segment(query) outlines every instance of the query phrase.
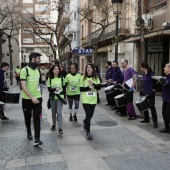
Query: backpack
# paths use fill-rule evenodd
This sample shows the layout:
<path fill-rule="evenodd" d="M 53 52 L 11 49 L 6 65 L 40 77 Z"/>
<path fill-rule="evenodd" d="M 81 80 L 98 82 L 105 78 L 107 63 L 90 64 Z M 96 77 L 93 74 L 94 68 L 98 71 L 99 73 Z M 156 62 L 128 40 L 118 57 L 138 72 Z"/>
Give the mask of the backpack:
<path fill-rule="evenodd" d="M 39 72 L 40 76 L 39 80 L 39 84 L 42 84 L 41 75 L 41 73 L 39 69 L 37 68 Z M 25 67 L 26 73 L 26 79 L 28 75 L 29 76 L 30 76 L 28 71 L 28 67 Z M 22 90 L 22 87 L 20 82 L 20 90 Z"/>

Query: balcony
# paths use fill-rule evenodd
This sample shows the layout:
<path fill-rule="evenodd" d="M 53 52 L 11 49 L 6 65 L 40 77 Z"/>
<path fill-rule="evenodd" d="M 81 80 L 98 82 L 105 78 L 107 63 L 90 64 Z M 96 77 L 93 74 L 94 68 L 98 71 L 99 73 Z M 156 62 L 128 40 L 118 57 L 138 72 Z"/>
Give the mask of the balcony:
<path fill-rule="evenodd" d="M 92 10 L 93 12 L 93 7 L 94 3 L 93 5 L 93 0 L 88 0 L 84 5 L 83 9 L 82 9 L 84 14 L 91 14 Z"/>
<path fill-rule="evenodd" d="M 70 14 L 69 13 L 64 11 L 61 18 L 61 22 L 65 23 L 69 23 L 70 21 Z"/>
<path fill-rule="evenodd" d="M 62 3 L 70 3 L 70 0 L 62 0 Z"/>
<path fill-rule="evenodd" d="M 81 45 L 83 46 L 87 46 L 91 44 L 91 35 L 87 35 L 83 37 L 82 36 L 81 42 L 82 40 Z"/>
<path fill-rule="evenodd" d="M 119 22 L 119 35 L 125 35 L 125 36 L 130 34 L 130 18 L 122 18 L 124 19 L 120 19 Z M 116 33 L 116 23 L 114 22 L 110 24 L 109 24 L 108 28 L 107 26 L 100 38 L 100 41 L 106 40 L 112 38 Z M 94 44 L 98 42 L 99 40 L 99 36 L 102 30 L 103 29 L 100 29 L 96 31 L 91 34 L 91 43 Z"/>

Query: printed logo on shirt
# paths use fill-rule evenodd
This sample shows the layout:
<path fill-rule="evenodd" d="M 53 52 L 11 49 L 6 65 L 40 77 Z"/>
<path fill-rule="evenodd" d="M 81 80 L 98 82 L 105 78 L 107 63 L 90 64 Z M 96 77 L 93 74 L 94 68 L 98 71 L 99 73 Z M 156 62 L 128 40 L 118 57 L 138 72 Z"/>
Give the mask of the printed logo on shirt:
<path fill-rule="evenodd" d="M 90 97 L 94 97 L 95 96 L 95 92 L 93 91 L 88 91 L 87 93 L 86 91 L 86 96 Z"/>

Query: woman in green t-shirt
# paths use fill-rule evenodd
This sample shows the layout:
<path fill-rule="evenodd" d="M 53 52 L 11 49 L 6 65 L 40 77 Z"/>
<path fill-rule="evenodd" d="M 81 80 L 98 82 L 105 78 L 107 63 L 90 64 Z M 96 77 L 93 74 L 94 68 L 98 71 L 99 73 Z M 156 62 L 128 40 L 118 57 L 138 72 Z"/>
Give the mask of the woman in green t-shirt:
<path fill-rule="evenodd" d="M 87 133 L 86 136 L 87 140 L 92 140 L 92 137 L 90 131 L 90 123 L 91 119 L 93 116 L 96 104 L 97 104 L 97 90 L 100 90 L 101 86 L 100 85 L 100 81 L 96 74 L 93 64 L 88 64 L 85 69 L 85 73 L 84 76 L 81 77 L 80 82 L 80 88 L 82 101 L 83 107 L 85 111 L 86 116 L 84 120 L 83 121 L 84 125 L 84 129 L 85 129 Z"/>
<path fill-rule="evenodd" d="M 77 66 L 76 64 L 72 64 L 70 67 L 70 74 L 67 74 L 66 79 L 65 77 L 65 82 L 67 87 L 66 92 L 69 105 L 69 112 L 70 116 L 69 120 L 72 122 L 74 117 L 74 121 L 77 122 L 77 113 L 79 108 L 80 94 L 80 90 L 79 86 L 81 75 L 78 73 L 77 72 L 78 68 L 77 70 Z M 73 100 L 75 104 L 74 113 L 74 114 L 72 117 L 73 110 L 72 108 L 73 104 Z"/>
<path fill-rule="evenodd" d="M 57 113 L 58 120 L 58 124 L 59 134 L 63 134 L 62 123 L 62 112 L 63 104 L 62 100 L 64 100 L 65 90 L 65 83 L 64 78 L 60 76 L 60 71 L 58 66 L 52 66 L 49 71 L 48 85 L 48 89 L 50 93 L 50 102 L 52 113 L 52 117 L 53 125 L 51 129 L 51 131 L 54 131 L 56 127 L 56 115 Z"/>

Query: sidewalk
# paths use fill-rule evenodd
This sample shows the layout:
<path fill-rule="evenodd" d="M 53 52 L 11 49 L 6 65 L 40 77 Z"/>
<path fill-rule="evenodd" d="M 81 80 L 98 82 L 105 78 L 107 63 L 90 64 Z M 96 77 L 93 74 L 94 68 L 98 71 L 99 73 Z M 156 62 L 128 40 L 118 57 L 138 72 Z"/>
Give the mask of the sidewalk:
<path fill-rule="evenodd" d="M 140 119 L 129 121 L 128 122 L 127 117 L 120 117 L 116 115 L 114 111 L 111 111 L 110 107 L 104 105 L 106 104 L 104 92 L 102 88 L 100 92 L 101 103 L 97 105 L 91 124 L 92 124 L 91 131 L 94 140 L 88 142 L 85 138 L 85 132 L 83 128 L 84 111 L 80 103 L 80 107 L 78 117 L 78 122 L 69 122 L 68 108 L 64 105 L 63 112 L 63 126 L 64 136 L 59 136 L 57 131 L 52 133 L 50 130 L 52 124 L 51 115 L 51 110 L 47 109 L 46 105 L 48 98 L 48 92 L 46 88 L 43 93 L 43 113 L 41 129 L 41 139 L 44 144 L 40 147 L 33 147 L 32 142 L 26 139 L 26 133 L 20 99 L 20 104 L 5 104 L 5 113 L 10 118 L 10 122 L 4 123 L 0 122 L 0 170 L 10 169 L 11 170 L 88 170 L 163 170 L 169 170 L 170 168 L 169 161 L 170 163 L 170 134 L 161 134 L 157 131 L 164 127 L 161 112 L 161 105 L 162 101 L 160 97 L 156 97 L 156 104 L 159 120 L 159 128 L 154 130 L 152 121 L 148 124 L 139 124 Z M 19 87 L 13 87 L 11 91 L 19 91 Z M 133 95 L 137 98 L 138 94 Z"/>

